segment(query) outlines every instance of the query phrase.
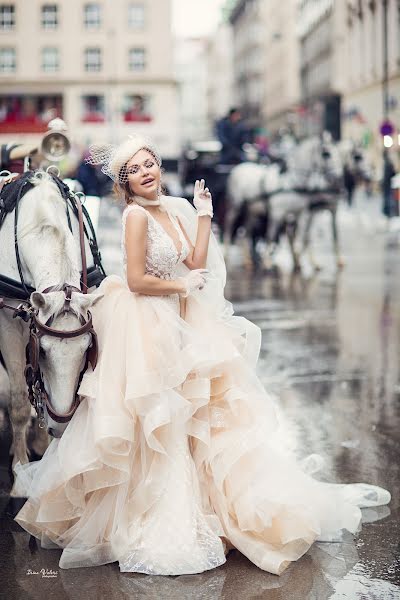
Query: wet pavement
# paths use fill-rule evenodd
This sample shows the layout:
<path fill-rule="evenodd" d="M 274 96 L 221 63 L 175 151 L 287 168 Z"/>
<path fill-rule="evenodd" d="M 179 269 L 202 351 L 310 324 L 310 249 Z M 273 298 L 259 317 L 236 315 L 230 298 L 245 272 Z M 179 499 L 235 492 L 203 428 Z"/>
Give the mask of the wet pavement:
<path fill-rule="evenodd" d="M 61 570 L 58 566 L 60 550 L 43 550 L 11 519 L 18 506 L 8 498 L 9 478 L 5 455 L 9 438 L 3 428 L 2 439 L 0 549 L 0 595 L 10 600 L 45 598 L 52 600 L 145 598 L 154 600 L 225 599 L 308 600 L 343 599 L 390 600 L 400 598 L 400 433 L 400 233 L 384 231 L 376 201 L 359 196 L 354 211 L 340 210 L 339 223 L 346 266 L 340 273 L 335 269 L 330 247 L 327 219 L 322 214 L 314 229 L 314 245 L 323 269 L 315 275 L 306 263 L 302 275 L 290 275 L 287 252 L 284 248 L 278 257 L 282 273 L 272 276 L 248 273 L 240 264 L 240 252 L 234 248 L 230 256 L 227 296 L 233 303 L 236 311 L 258 324 L 264 333 L 258 371 L 265 386 L 274 396 L 291 435 L 295 435 L 300 457 L 316 451 L 326 462 L 320 478 L 341 482 L 365 481 L 389 488 L 393 498 L 389 507 L 365 510 L 363 530 L 354 538 L 349 534 L 342 543 L 315 545 L 280 577 L 263 572 L 236 551 L 229 553 L 226 564 L 216 570 L 193 576 L 159 577 L 120 573 L 116 563 L 90 569 Z M 104 203 L 101 210 L 99 238 L 108 272 L 120 272 L 119 227 L 120 210 L 115 206 Z"/>

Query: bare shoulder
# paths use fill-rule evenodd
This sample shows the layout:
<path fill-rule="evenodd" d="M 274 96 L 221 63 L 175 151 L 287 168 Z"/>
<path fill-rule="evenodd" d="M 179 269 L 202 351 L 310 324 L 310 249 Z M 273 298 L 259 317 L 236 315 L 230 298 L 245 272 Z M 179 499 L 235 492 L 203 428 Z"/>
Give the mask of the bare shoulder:
<path fill-rule="evenodd" d="M 135 239 L 145 239 L 147 235 L 148 223 L 148 217 L 146 209 L 140 210 L 134 208 L 130 210 L 127 210 L 124 216 L 123 226 L 126 240 Z"/>
<path fill-rule="evenodd" d="M 123 222 L 143 222 L 143 223 L 147 222 L 148 216 L 147 212 L 144 208 L 137 205 L 130 205 L 125 208 L 122 216 Z"/>

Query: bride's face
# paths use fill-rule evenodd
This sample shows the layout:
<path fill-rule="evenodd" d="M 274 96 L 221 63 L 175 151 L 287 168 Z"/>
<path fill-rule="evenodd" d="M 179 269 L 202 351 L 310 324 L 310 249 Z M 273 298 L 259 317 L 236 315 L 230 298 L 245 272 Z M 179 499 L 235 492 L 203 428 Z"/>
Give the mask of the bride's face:
<path fill-rule="evenodd" d="M 152 154 L 146 150 L 142 149 L 135 154 L 127 163 L 128 180 L 131 191 L 137 195 L 150 200 L 157 198 L 160 182 L 161 173 L 160 168 Z"/>

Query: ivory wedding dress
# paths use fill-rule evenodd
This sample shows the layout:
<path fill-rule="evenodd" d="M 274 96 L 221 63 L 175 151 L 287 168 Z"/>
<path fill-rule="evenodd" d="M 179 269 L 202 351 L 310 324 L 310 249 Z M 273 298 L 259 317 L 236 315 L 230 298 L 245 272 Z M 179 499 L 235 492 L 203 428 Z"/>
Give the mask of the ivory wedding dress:
<path fill-rule="evenodd" d="M 211 275 L 205 288 L 180 301 L 179 296 L 148 296 L 131 293 L 125 280 L 110 275 L 99 287 L 104 296 L 93 308 L 93 318 L 99 341 L 100 355 L 96 370 L 86 372 L 79 390 L 82 401 L 61 439 L 53 439 L 41 461 L 17 466 L 16 495 L 29 497 L 15 519 L 22 527 L 39 539 L 44 548 L 62 547 L 61 568 L 85 567 L 118 561 L 121 571 L 168 575 L 199 573 L 223 564 L 228 548 L 237 548 L 263 570 L 278 574 L 305 553 L 315 540 L 340 540 L 343 531 L 357 532 L 361 518 L 360 506 L 372 506 L 389 503 L 390 495 L 386 490 L 363 484 L 339 485 L 319 482 L 306 473 L 289 453 L 282 451 L 274 405 L 255 374 L 260 342 L 260 329 L 242 317 L 233 316 L 231 305 L 223 298 L 225 271 L 215 238 L 211 237 L 208 262 Z M 123 231 L 127 214 L 133 210 L 145 211 L 148 221 L 146 272 L 166 280 L 184 273 L 188 247 L 176 216 L 193 241 L 197 230 L 194 209 L 184 199 L 162 198 L 180 240 L 179 249 L 158 221 L 142 207 L 128 205 L 123 216 Z"/>

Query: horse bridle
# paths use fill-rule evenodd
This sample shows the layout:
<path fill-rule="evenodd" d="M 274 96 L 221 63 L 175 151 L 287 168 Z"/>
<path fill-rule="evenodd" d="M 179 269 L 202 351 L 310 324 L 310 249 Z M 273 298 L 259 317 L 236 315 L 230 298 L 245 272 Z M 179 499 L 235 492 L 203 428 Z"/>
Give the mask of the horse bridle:
<path fill-rule="evenodd" d="M 53 420 L 59 423 L 66 423 L 71 419 L 80 403 L 78 395 L 76 394 L 72 405 L 68 413 L 60 414 L 54 409 L 46 392 L 39 364 L 40 350 L 40 337 L 47 335 L 61 339 L 69 339 L 78 337 L 87 333 L 91 334 L 91 342 L 86 354 L 85 366 L 81 372 L 79 379 L 79 384 L 90 362 L 93 371 L 97 365 L 98 350 L 97 336 L 93 327 L 91 314 L 89 311 L 87 321 L 83 316 L 79 316 L 81 326 L 77 329 L 66 331 L 60 331 L 50 326 L 55 316 L 51 316 L 45 324 L 38 320 L 37 311 L 31 313 L 30 326 L 30 334 L 28 343 L 26 347 L 26 358 L 25 377 L 28 388 L 29 398 L 37 413 L 39 420 L 39 426 L 44 426 L 44 405 L 48 414 Z M 70 307 L 71 295 L 73 291 L 81 292 L 78 288 L 70 285 L 64 285 L 62 289 L 58 286 L 52 286 L 42 291 L 48 293 L 53 291 L 64 291 L 65 299 L 62 314 L 72 312 Z"/>
<path fill-rule="evenodd" d="M 26 349 L 26 366 L 24 372 L 28 390 L 29 399 L 37 414 L 40 428 L 45 428 L 44 407 L 49 415 L 55 422 L 64 423 L 70 421 L 81 401 L 76 393 L 71 409 L 67 413 L 61 414 L 54 409 L 46 392 L 39 364 L 40 348 L 40 338 L 46 334 L 61 339 L 68 339 L 78 337 L 87 333 L 91 334 L 91 343 L 86 353 L 85 365 L 80 374 L 79 384 L 89 364 L 95 369 L 98 356 L 98 347 L 97 336 L 92 325 L 92 317 L 89 311 L 87 320 L 82 316 L 77 315 L 81 324 L 79 328 L 68 331 L 57 330 L 51 327 L 52 322 L 55 317 L 53 314 L 44 324 L 38 320 L 38 310 L 34 309 L 29 302 L 23 302 L 17 307 L 5 304 L 4 299 L 0 297 L 0 309 L 12 310 L 14 318 L 19 317 L 30 324 L 29 340 Z M 72 291 L 87 294 L 87 271 L 84 236 L 82 209 L 79 199 L 77 199 L 80 245 L 82 264 L 82 270 L 81 289 L 68 284 L 49 286 L 41 292 L 48 293 L 58 291 L 63 291 L 65 295 L 64 306 L 61 314 L 70 312 L 77 314 L 70 308 Z"/>

